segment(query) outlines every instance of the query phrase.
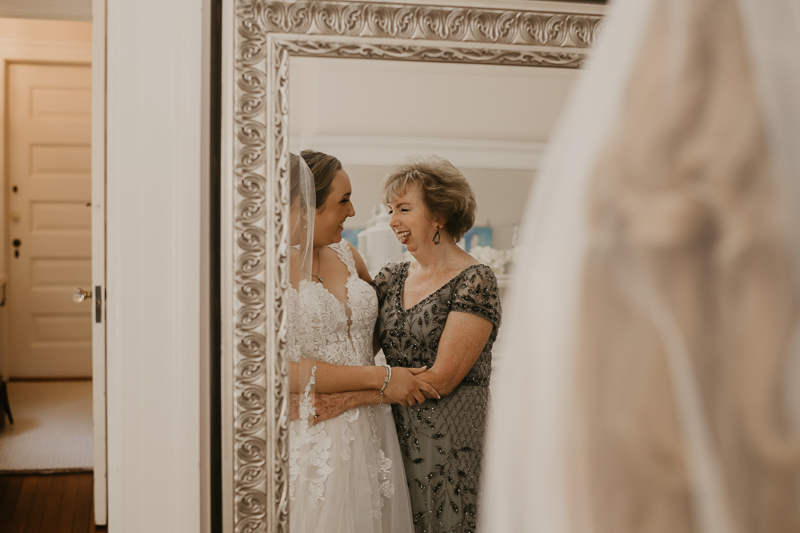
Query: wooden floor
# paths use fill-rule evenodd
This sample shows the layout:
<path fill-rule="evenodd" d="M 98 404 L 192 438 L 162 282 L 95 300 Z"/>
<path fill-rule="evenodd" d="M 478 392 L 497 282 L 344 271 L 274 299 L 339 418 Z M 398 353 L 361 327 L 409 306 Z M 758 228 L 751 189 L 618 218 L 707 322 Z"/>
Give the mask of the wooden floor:
<path fill-rule="evenodd" d="M 94 526 L 93 503 L 92 472 L 72 474 L 27 475 L 0 475 L 0 533 L 72 533 L 105 532 L 107 528 Z"/>

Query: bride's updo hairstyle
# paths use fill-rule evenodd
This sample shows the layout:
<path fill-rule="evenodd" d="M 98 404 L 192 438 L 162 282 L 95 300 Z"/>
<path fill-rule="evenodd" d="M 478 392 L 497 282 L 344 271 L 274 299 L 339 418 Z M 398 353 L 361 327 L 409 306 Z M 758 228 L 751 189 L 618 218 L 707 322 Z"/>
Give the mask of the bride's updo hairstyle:
<path fill-rule="evenodd" d="M 325 202 L 330 192 L 333 180 L 337 172 L 342 169 L 342 164 L 336 157 L 312 150 L 304 150 L 300 154 L 310 169 L 314 177 L 316 197 L 316 205 L 318 210 L 324 207 Z"/>
<path fill-rule="evenodd" d="M 474 224 L 477 205 L 473 191 L 463 174 L 447 160 L 436 156 L 430 156 L 412 160 L 398 167 L 385 178 L 382 185 L 382 197 L 384 204 L 388 204 L 398 197 L 406 193 L 411 186 L 418 186 L 425 205 L 431 216 L 445 221 L 444 230 L 458 242 Z"/>

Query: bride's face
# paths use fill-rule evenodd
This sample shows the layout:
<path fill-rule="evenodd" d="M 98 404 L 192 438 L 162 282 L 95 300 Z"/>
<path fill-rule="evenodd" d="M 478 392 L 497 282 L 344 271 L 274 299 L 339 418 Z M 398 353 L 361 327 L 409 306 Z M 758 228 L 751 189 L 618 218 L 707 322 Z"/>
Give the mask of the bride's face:
<path fill-rule="evenodd" d="M 332 180 L 330 193 L 322 206 L 317 208 L 314 223 L 314 246 L 325 246 L 341 241 L 341 233 L 344 228 L 344 223 L 346 219 L 355 215 L 355 211 L 350 199 L 352 191 L 349 176 L 344 170 L 339 170 Z"/>

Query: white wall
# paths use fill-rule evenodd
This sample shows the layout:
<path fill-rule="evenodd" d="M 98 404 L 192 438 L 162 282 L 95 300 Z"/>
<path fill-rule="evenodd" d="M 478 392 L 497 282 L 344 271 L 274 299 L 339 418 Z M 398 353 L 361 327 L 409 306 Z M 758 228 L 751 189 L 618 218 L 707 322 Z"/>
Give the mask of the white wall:
<path fill-rule="evenodd" d="M 574 69 L 541 68 L 370 60 L 303 58 L 293 57 L 290 61 L 290 136 L 327 135 L 360 135 L 418 137 L 506 141 L 546 141 L 577 73 Z"/>
<path fill-rule="evenodd" d="M 292 57 L 290 61 L 290 149 L 313 148 L 339 157 L 351 178 L 357 215 L 347 222 L 349 228 L 364 228 L 374 205 L 380 202 L 379 183 L 390 169 L 410 156 L 433 154 L 445 157 L 462 170 L 474 189 L 478 204 L 476 225 L 493 226 L 493 247 L 510 248 L 514 225 L 520 220 L 541 154 L 577 73 L 571 69 L 526 68 L 520 67 Z"/>
<path fill-rule="evenodd" d="M 117 0 L 108 2 L 107 85 L 107 205 L 109 529 L 112 533 L 198 532 L 207 527 L 201 501 L 201 402 L 208 400 L 201 393 L 201 376 L 208 357 L 201 349 L 201 247 L 203 167 L 202 94 L 204 89 L 203 48 L 204 0 Z"/>

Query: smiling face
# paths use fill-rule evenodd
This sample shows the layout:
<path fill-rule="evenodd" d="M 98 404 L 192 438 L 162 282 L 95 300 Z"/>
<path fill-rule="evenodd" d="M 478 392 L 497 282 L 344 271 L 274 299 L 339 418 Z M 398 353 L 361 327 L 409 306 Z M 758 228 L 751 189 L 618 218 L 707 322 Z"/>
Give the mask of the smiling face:
<path fill-rule="evenodd" d="M 341 233 L 344 228 L 344 223 L 347 218 L 355 215 L 355 211 L 350 199 L 352 191 L 349 176 L 344 170 L 338 170 L 331 183 L 330 192 L 323 205 L 317 208 L 314 223 L 314 246 L 325 246 L 342 241 Z"/>
<path fill-rule="evenodd" d="M 399 240 L 412 253 L 416 251 L 422 246 L 432 243 L 437 229 L 437 221 L 433 219 L 424 202 L 421 190 L 416 185 L 412 185 L 402 194 L 389 203 L 390 226 Z M 441 221 L 438 221 L 438 226 L 442 225 Z"/>

